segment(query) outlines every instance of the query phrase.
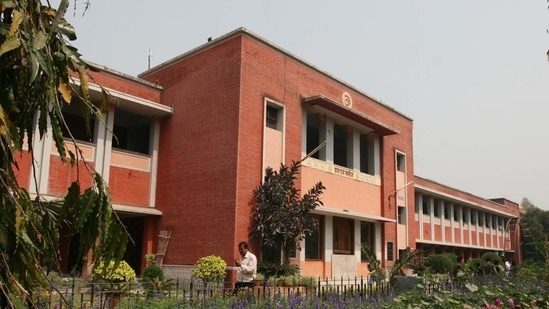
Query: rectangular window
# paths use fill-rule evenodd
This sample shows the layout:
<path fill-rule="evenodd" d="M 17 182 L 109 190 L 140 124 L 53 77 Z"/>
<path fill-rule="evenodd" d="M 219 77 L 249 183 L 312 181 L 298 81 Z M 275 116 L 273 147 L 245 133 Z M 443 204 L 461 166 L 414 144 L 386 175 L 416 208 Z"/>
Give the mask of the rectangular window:
<path fill-rule="evenodd" d="M 479 226 L 485 226 L 485 214 L 481 212 L 479 212 Z"/>
<path fill-rule="evenodd" d="M 393 242 L 387 242 L 387 260 L 389 261 L 393 261 L 394 259 L 394 247 Z"/>
<path fill-rule="evenodd" d="M 471 210 L 471 224 L 476 224 L 477 222 L 476 214 L 477 214 L 476 210 Z"/>
<path fill-rule="evenodd" d="M 469 222 L 468 217 L 469 219 L 469 210 L 466 208 L 462 208 L 462 217 L 463 223 L 467 223 Z"/>
<path fill-rule="evenodd" d="M 277 108 L 273 106 L 268 105 L 266 109 L 266 126 L 268 127 L 276 130 L 278 126 L 278 112 L 279 112 Z"/>
<path fill-rule="evenodd" d="M 460 209 L 459 205 L 454 205 L 454 221 L 458 222 L 460 218 L 459 213 L 459 209 Z"/>
<path fill-rule="evenodd" d="M 322 243 L 323 243 L 323 239 L 324 221 L 322 216 L 314 216 L 318 221 L 318 228 L 309 235 L 305 237 L 305 260 L 318 260 L 322 259 L 323 248 Z"/>
<path fill-rule="evenodd" d="M 396 159 L 397 171 L 401 172 L 405 172 L 406 168 L 405 159 L 405 155 L 401 153 L 397 153 L 396 155 Z"/>
<path fill-rule="evenodd" d="M 306 153 L 308 154 L 321 144 L 320 135 L 319 118 L 323 119 L 321 115 L 315 114 L 307 114 L 307 120 Z M 319 150 L 311 155 L 311 157 L 318 159 L 320 158 L 320 154 L 321 150 Z"/>
<path fill-rule="evenodd" d="M 94 141 L 94 136 L 95 118 L 90 116 L 89 131 L 86 128 L 85 124 L 85 119 L 82 114 L 80 104 L 85 104 L 77 100 L 73 100 L 71 104 L 64 104 L 63 107 L 62 112 L 65 122 L 67 125 L 68 129 L 62 124 L 62 131 L 63 137 L 68 138 L 72 135 L 75 140 L 93 143 Z"/>
<path fill-rule="evenodd" d="M 129 151 L 149 155 L 149 149 L 150 129 L 151 121 L 150 117 L 143 116 L 132 112 L 117 109 L 115 111 L 113 131 L 113 135 L 114 135 L 112 143 L 113 148 L 115 148 Z"/>
<path fill-rule="evenodd" d="M 400 259 L 405 258 L 408 253 L 406 249 L 399 249 L 398 252 L 398 259 Z"/>
<path fill-rule="evenodd" d="M 434 200 L 434 206 L 433 204 L 434 210 L 433 208 L 434 216 L 438 218 L 439 216 L 440 218 L 440 204 L 438 200 Z"/>
<path fill-rule="evenodd" d="M 429 202 L 424 198 L 423 204 L 422 207 L 422 211 L 424 215 L 430 215 L 430 211 Z"/>
<path fill-rule="evenodd" d="M 398 209 L 398 223 L 401 224 L 406 224 L 406 208 L 402 206 L 399 206 Z"/>
<path fill-rule="evenodd" d="M 444 203 L 444 218 L 448 220 L 449 220 L 451 215 L 450 208 L 451 210 L 450 204 L 449 204 L 445 202 Z"/>
<path fill-rule="evenodd" d="M 348 162 L 348 136 L 347 131 L 345 126 L 337 124 L 334 124 L 334 146 L 333 148 L 334 164 L 345 167 L 351 167 L 349 164 L 353 162 Z"/>
<path fill-rule="evenodd" d="M 333 241 L 334 253 L 339 254 L 354 254 L 354 221 L 350 219 L 340 218 L 333 218 L 333 225 L 334 229 L 333 233 Z"/>
<path fill-rule="evenodd" d="M 374 148 L 373 144 L 374 136 L 373 132 L 368 134 L 360 134 L 360 172 L 372 175 L 374 175 Z"/>
<path fill-rule="evenodd" d="M 374 252 L 374 223 L 368 222 L 361 222 L 361 246 L 367 248 L 370 252 Z M 361 251 L 361 261 L 366 261 L 367 259 L 364 252 Z"/>

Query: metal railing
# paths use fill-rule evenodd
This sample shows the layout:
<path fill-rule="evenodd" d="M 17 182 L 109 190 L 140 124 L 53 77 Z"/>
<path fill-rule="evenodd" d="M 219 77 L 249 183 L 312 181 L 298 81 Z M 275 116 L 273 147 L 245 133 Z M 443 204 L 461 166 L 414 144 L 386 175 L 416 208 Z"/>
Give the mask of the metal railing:
<path fill-rule="evenodd" d="M 38 304 L 38 308 L 44 309 L 81 308 L 113 308 L 119 300 L 124 299 L 128 301 L 149 298 L 163 298 L 167 297 L 179 299 L 183 302 L 187 301 L 205 299 L 212 297 L 229 297 L 234 295 L 234 282 L 213 282 L 205 283 L 199 279 L 185 279 L 179 278 L 153 282 L 141 282 L 119 283 L 88 281 L 78 278 L 69 278 L 57 279 L 49 289 L 37 288 L 33 291 L 31 296 Z M 271 281 L 256 282 L 255 286 L 246 292 L 250 294 L 256 302 L 261 302 L 271 299 L 276 296 L 300 295 L 304 297 L 335 298 L 343 300 L 350 297 L 369 299 L 373 297 L 387 297 L 393 293 L 393 288 L 385 281 L 377 282 L 368 278 L 313 278 L 309 277 L 308 282 L 300 279 L 286 280 L 281 285 Z"/>

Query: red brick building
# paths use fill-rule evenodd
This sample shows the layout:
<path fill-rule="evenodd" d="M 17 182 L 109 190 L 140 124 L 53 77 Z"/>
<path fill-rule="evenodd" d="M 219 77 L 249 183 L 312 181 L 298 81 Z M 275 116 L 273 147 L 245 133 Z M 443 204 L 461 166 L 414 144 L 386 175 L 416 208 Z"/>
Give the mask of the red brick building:
<path fill-rule="evenodd" d="M 165 270 L 173 276 L 186 276 L 198 258 L 212 254 L 219 255 L 231 266 L 238 254 L 237 245 L 242 240 L 251 241 L 252 252 L 260 252 L 256 242 L 248 240 L 252 191 L 262 181 L 265 168 L 299 160 L 311 154 L 303 163 L 298 184 L 304 192 L 319 180 L 326 186 L 322 206 L 314 211 L 321 223 L 318 231 L 304 241 L 292 262 L 299 264 L 304 275 L 335 276 L 350 276 L 367 274 L 365 263 L 361 258 L 360 244 L 368 246 L 379 256 L 384 266 L 391 265 L 405 248 L 418 248 L 433 252 L 456 252 L 470 258 L 491 250 L 517 257 L 515 221 L 519 214 L 518 205 L 506 200 L 487 200 L 413 175 L 413 119 L 245 29 L 237 29 L 147 71 L 136 78 L 106 69 L 94 76 L 97 83 L 111 89 L 112 107 L 104 119 L 107 129 L 98 122 L 94 127 L 94 136 L 78 136 L 87 160 L 108 179 L 116 210 L 121 213 L 137 243 L 127 255 L 135 269 L 142 265 L 144 254 L 157 252 L 159 231 L 167 229 L 172 232 L 163 263 Z M 40 167 L 40 192 L 53 196 L 61 195 L 74 175 L 70 170 L 56 165 L 55 155 L 47 139 L 40 144 L 44 150 Z M 78 130 L 78 113 L 68 109 L 66 115 L 74 118 L 71 128 Z M 29 173 L 22 171 L 19 178 L 30 185 Z M 310 152 L 322 144 L 318 152 Z"/>

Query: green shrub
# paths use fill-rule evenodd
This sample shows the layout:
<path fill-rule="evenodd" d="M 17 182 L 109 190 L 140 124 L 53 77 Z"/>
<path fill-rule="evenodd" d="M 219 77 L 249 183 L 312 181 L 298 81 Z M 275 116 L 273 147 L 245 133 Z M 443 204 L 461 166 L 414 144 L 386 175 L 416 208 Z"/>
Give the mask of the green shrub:
<path fill-rule="evenodd" d="M 450 260 L 454 262 L 455 265 L 457 263 L 457 259 L 458 255 L 454 253 L 448 252 L 444 253 L 442 253 L 442 255 L 447 256 Z"/>
<path fill-rule="evenodd" d="M 266 280 L 266 285 L 272 287 L 272 286 L 276 286 L 277 284 L 277 282 L 278 278 L 274 277 L 268 277 L 267 282 Z"/>
<path fill-rule="evenodd" d="M 93 274 L 96 278 L 105 280 L 111 282 L 115 283 L 128 282 L 132 281 L 136 279 L 136 274 L 132 267 L 124 260 L 119 262 L 115 269 L 115 262 L 111 260 L 108 264 L 101 261 L 96 265 L 93 270 Z"/>
<path fill-rule="evenodd" d="M 502 264 L 502 261 L 503 262 L 501 257 L 498 253 L 494 252 L 485 252 L 481 257 L 481 258 L 485 263 L 489 258 L 491 262 L 495 264 L 495 261 L 498 261 L 498 263 Z"/>
<path fill-rule="evenodd" d="M 316 287 L 318 283 L 318 281 L 317 277 L 311 276 L 304 276 L 302 279 L 302 284 L 307 287 L 312 288 Z"/>
<path fill-rule="evenodd" d="M 263 262 L 258 262 L 258 272 L 262 273 L 267 278 L 276 277 L 274 278 L 281 277 L 292 276 L 299 275 L 300 269 L 298 265 L 291 264 L 287 263 L 277 264 L 279 263 Z"/>
<path fill-rule="evenodd" d="M 298 275 L 290 275 L 292 276 L 288 276 L 284 277 L 284 285 L 289 287 L 294 286 L 298 286 L 302 284 L 302 277 Z"/>
<path fill-rule="evenodd" d="M 468 274 L 474 274 L 472 273 L 481 274 L 482 272 L 482 266 L 485 262 L 480 258 L 471 258 L 473 259 L 469 259 L 465 264 L 464 262 L 465 267 L 464 272 Z"/>
<path fill-rule="evenodd" d="M 520 281 L 525 282 L 535 282 L 540 287 L 549 288 L 549 264 L 542 261 L 526 260 L 519 265 L 515 265 L 511 270 L 512 274 Z"/>
<path fill-rule="evenodd" d="M 156 265 L 146 267 L 143 274 L 143 280 L 145 281 L 149 281 L 153 279 L 158 279 L 162 280 L 164 278 L 164 274 L 162 268 Z"/>
<path fill-rule="evenodd" d="M 226 276 L 226 268 L 227 264 L 221 257 L 214 255 L 208 255 L 210 256 L 203 257 L 198 260 L 196 264 L 196 268 L 192 272 L 193 276 L 201 279 L 205 282 L 214 282 L 223 281 Z"/>
<path fill-rule="evenodd" d="M 146 262 L 147 267 L 150 266 L 152 266 L 156 264 L 156 254 L 146 254 L 144 258 Z"/>
<path fill-rule="evenodd" d="M 453 268 L 456 263 L 455 260 L 452 260 L 451 257 L 445 254 L 431 254 L 433 255 L 429 255 L 426 259 L 426 263 L 433 273 L 445 274 L 450 272 Z"/>

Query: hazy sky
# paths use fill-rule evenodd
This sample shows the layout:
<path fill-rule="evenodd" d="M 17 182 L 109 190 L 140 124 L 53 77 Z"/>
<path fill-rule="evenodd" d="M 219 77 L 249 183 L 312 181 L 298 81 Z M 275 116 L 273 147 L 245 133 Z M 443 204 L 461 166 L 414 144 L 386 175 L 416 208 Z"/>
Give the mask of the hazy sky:
<path fill-rule="evenodd" d="M 121 0 L 109 1 L 91 0 L 91 7 L 82 18 L 83 3 L 79 1 L 75 17 L 70 10 L 69 20 L 76 28 L 78 40 L 73 43 L 86 59 L 134 76 L 146 69 L 148 51 L 152 51 L 152 65 L 157 65 L 206 42 L 208 37 L 217 37 L 240 27 L 244 27 L 391 106 L 414 119 L 414 142 L 415 174 L 485 198 L 504 197 L 519 203 L 524 196 L 540 208 L 549 209 L 549 63 L 545 54 L 549 46 L 549 14 L 546 0 L 395 0 L 317 1 L 301 0 L 164 1 Z"/>

